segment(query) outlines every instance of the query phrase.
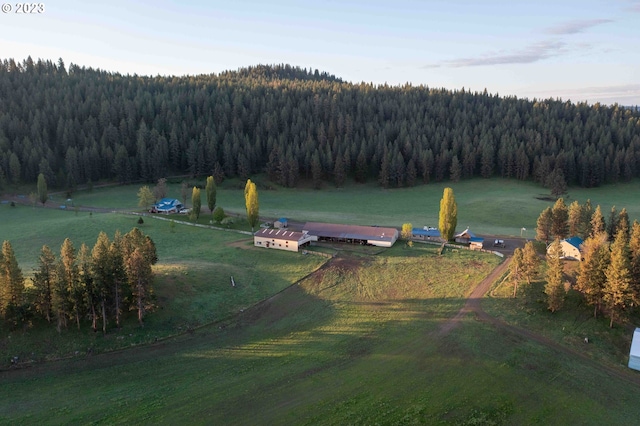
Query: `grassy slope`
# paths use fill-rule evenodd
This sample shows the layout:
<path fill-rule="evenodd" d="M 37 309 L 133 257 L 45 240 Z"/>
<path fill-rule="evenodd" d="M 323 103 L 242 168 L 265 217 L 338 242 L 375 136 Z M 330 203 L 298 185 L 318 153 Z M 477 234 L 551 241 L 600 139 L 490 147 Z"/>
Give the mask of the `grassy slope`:
<path fill-rule="evenodd" d="M 177 333 L 196 326 L 225 318 L 285 288 L 321 265 L 324 258 L 254 248 L 249 236 L 234 233 L 208 230 L 176 224 L 173 229 L 169 222 L 149 219 L 140 227 L 136 217 L 110 213 L 96 214 L 66 212 L 55 210 L 18 206 L 14 208 L 2 205 L 2 213 L 4 220 L 0 222 L 0 236 L 11 241 L 24 274 L 28 276 L 36 266 L 41 246 L 47 243 L 58 256 L 63 239 L 69 236 L 77 250 L 83 242 L 92 248 L 100 231 L 105 231 L 111 239 L 116 229 L 126 234 L 133 226 L 138 226 L 155 241 L 160 262 L 154 267 L 156 274 L 155 291 L 161 308 L 148 316 L 145 329 L 139 329 L 132 315 L 121 333 L 112 331 L 106 338 L 89 332 L 86 326 L 80 333 L 71 329 L 58 336 L 52 326 L 37 327 L 25 333 L 18 331 L 0 335 L 0 365 L 4 365 L 10 357 L 18 355 L 23 359 L 40 359 L 54 354 L 63 355 L 86 352 L 88 346 L 100 351 L 153 340 Z M 230 283 L 230 275 L 238 285 L 234 289 Z"/>
<path fill-rule="evenodd" d="M 388 255 L 348 257 L 257 308 L 246 312 L 224 328 L 203 329 L 179 341 L 73 363 L 61 363 L 31 370 L 5 373 L 0 391 L 0 422 L 15 424 L 71 423 L 256 424 L 633 424 L 640 415 L 638 387 L 605 375 L 580 362 L 510 334 L 499 333 L 469 317 L 449 335 L 440 336 L 437 331 L 439 324 L 458 310 L 470 288 L 495 265 L 495 257 L 462 252 L 436 257 L 434 249 L 418 247 L 410 251 L 396 246 Z M 449 281 L 443 271 L 451 271 L 457 278 Z"/>
<path fill-rule="evenodd" d="M 344 188 L 338 189 L 328 187 L 322 190 L 296 189 L 259 190 L 261 216 L 275 218 L 284 216 L 291 219 L 303 221 L 312 220 L 356 224 L 374 224 L 400 227 L 403 222 L 411 222 L 416 228 L 426 225 L 437 226 L 439 205 L 444 186 L 453 187 L 458 205 L 458 228 L 469 226 L 477 233 L 520 236 L 522 227 L 528 228 L 526 235 L 533 238 L 536 221 L 541 211 L 553 203 L 537 199 L 548 195 L 548 190 L 532 183 L 497 179 L 477 179 L 456 183 L 446 182 L 407 188 L 385 190 L 374 184 L 364 185 L 351 184 Z M 631 219 L 640 219 L 640 202 L 637 189 L 638 181 L 589 189 L 571 188 L 566 198 L 567 204 L 576 199 L 582 203 L 589 197 L 594 205 L 600 204 L 606 217 L 612 205 L 628 208 Z M 137 209 L 136 193 L 139 186 L 96 189 L 92 192 L 78 192 L 73 199 L 81 205 Z M 224 182 L 218 191 L 218 204 L 227 210 L 244 214 L 244 200 L 240 182 L 235 181 Z M 180 197 L 179 185 L 170 185 L 169 196 Z"/>

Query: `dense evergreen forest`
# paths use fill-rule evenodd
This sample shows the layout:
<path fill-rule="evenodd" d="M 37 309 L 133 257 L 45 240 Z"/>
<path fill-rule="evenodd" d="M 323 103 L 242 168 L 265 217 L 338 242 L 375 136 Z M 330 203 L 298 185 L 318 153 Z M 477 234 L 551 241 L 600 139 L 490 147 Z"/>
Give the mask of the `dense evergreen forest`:
<path fill-rule="evenodd" d="M 0 175 L 4 184 L 35 183 L 39 173 L 43 173 L 52 187 L 72 189 L 77 185 L 106 179 L 127 182 L 138 180 L 153 181 L 168 174 L 215 175 L 217 182 L 234 175 L 243 179 L 265 171 L 273 182 L 293 188 L 303 179 L 319 187 L 324 181 L 340 186 L 350 177 L 359 182 L 375 180 L 385 187 L 412 186 L 423 182 L 497 176 L 548 183 L 550 177 L 588 188 L 640 176 L 640 113 L 627 107 L 578 104 L 556 100 L 529 100 L 461 90 L 454 91 L 425 87 L 352 84 L 328 74 L 287 65 L 254 67 L 217 74 L 177 77 L 125 75 L 72 65 L 28 58 L 20 64 L 11 59 L 0 60 Z"/>

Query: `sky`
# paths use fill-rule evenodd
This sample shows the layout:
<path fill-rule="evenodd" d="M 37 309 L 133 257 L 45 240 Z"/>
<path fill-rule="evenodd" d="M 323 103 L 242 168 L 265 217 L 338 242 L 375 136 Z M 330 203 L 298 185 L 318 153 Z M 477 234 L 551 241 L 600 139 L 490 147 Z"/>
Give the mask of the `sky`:
<path fill-rule="evenodd" d="M 0 15 L 0 59 L 46 59 L 127 74 L 150 75 L 190 75 L 215 73 L 260 64 L 288 64 L 327 72 L 346 81 L 396 85 L 408 83 L 452 90 L 462 89 L 532 99 L 556 99 L 603 104 L 640 105 L 640 0 L 499 0 L 477 0 L 415 1 L 407 0 L 225 1 L 85 1 L 42 1 L 43 13 L 16 13 L 18 3 L 3 3 Z"/>

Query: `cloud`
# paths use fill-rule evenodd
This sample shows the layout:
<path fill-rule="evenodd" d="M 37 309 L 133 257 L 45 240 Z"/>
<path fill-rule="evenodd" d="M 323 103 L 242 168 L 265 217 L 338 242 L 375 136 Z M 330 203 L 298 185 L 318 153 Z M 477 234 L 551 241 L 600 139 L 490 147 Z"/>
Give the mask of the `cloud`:
<path fill-rule="evenodd" d="M 568 35 L 580 33 L 585 31 L 593 27 L 604 24 L 609 23 L 614 21 L 610 19 L 593 19 L 591 20 L 579 20 L 566 22 L 550 28 L 545 31 L 546 33 L 556 35 Z"/>
<path fill-rule="evenodd" d="M 507 53 L 495 53 L 473 58 L 464 58 L 445 61 L 439 63 L 427 65 L 423 68 L 438 68 L 442 67 L 457 68 L 479 66 L 513 64 L 525 64 L 537 62 L 551 57 L 558 56 L 567 51 L 566 47 L 566 43 L 559 41 L 544 41 L 527 46 L 520 50 Z"/>

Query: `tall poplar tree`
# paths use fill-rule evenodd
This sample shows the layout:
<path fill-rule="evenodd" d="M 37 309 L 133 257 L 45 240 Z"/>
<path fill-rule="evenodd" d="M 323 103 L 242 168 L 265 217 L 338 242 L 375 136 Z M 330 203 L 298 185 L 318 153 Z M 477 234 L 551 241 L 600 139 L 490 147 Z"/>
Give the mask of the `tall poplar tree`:
<path fill-rule="evenodd" d="M 44 206 L 48 198 L 47 185 L 46 179 L 43 173 L 38 174 L 37 183 L 37 187 L 38 199 L 42 204 Z"/>
<path fill-rule="evenodd" d="M 200 188 L 194 186 L 192 190 L 192 206 L 191 217 L 196 221 L 198 220 L 201 212 L 201 193 Z"/>
<path fill-rule="evenodd" d="M 205 190 L 207 198 L 207 206 L 212 214 L 216 205 L 217 189 L 214 177 L 209 175 L 206 180 L 206 185 Z"/>
<path fill-rule="evenodd" d="M 453 189 L 446 187 L 443 192 L 443 196 L 440 202 L 439 221 L 439 230 L 442 238 L 448 241 L 452 240 L 454 235 L 457 224 L 457 205 L 453 191 Z"/>
<path fill-rule="evenodd" d="M 248 179 L 245 188 L 244 193 L 245 199 L 245 203 L 248 221 L 253 231 L 258 222 L 259 216 L 259 207 L 258 194 L 256 186 L 250 179 Z"/>
<path fill-rule="evenodd" d="M 548 266 L 546 283 L 544 292 L 547 296 L 547 304 L 548 308 L 551 312 L 555 312 L 561 308 L 564 302 L 565 292 L 564 288 L 563 275 L 564 263 L 562 258 L 563 254 L 560 241 L 557 237 L 552 244 L 547 255 L 547 262 Z"/>

